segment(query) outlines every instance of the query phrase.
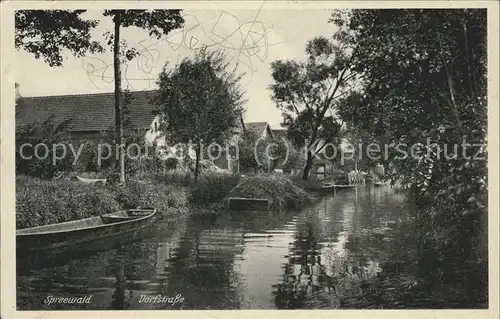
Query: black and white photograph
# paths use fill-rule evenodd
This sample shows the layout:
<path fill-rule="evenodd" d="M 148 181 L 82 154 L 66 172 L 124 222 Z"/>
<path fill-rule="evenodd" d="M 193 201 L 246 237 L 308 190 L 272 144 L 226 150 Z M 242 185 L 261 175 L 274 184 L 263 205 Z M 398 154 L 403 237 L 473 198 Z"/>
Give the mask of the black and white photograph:
<path fill-rule="evenodd" d="M 2 235 L 2 266 L 11 265 L 12 272 L 2 269 L 2 297 L 14 301 L 8 310 L 2 301 L 2 318 L 20 312 L 77 311 L 156 310 L 477 310 L 481 318 L 498 317 L 498 192 L 498 148 L 498 106 L 498 37 L 498 19 L 498 2 L 441 2 L 442 6 L 404 6 L 339 5 L 335 2 L 242 2 L 157 3 L 119 2 L 94 6 L 92 2 L 71 3 L 62 1 L 46 7 L 38 2 L 2 5 L 2 18 L 9 16 L 12 26 L 1 31 L 12 40 L 9 64 L 2 63 Z M 9 278 L 12 290 L 3 285 Z"/>

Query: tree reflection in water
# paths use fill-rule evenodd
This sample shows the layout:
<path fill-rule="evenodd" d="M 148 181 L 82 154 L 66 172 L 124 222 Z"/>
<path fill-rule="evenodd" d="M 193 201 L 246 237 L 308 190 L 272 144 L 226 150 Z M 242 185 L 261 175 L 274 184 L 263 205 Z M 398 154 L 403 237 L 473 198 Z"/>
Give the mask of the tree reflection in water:
<path fill-rule="evenodd" d="M 315 223 L 310 220 L 299 225 L 298 233 L 292 245 L 292 248 L 288 258 L 288 262 L 284 267 L 284 273 L 282 283 L 275 286 L 275 300 L 276 304 L 279 309 L 299 308 L 304 308 L 305 303 L 309 295 L 313 294 L 319 291 L 333 291 L 334 287 L 331 282 L 331 277 L 327 275 L 325 266 L 321 264 L 321 257 L 320 253 L 322 246 L 318 241 L 318 231 L 317 227 L 318 223 Z"/>
<path fill-rule="evenodd" d="M 183 237 L 168 261 L 164 261 L 163 271 L 157 275 L 157 280 L 160 284 L 158 290 L 162 295 L 171 296 L 180 294 L 186 299 L 179 307 L 186 309 L 237 309 L 241 307 L 239 299 L 237 286 L 239 282 L 238 276 L 234 271 L 234 263 L 235 255 L 241 254 L 243 233 L 241 229 L 226 224 L 226 220 L 222 218 L 214 219 L 209 217 L 200 216 L 192 220 L 187 228 L 187 236 Z"/>
<path fill-rule="evenodd" d="M 116 278 L 115 286 L 116 288 L 112 296 L 112 301 L 109 309 L 121 310 L 130 308 L 130 302 L 125 300 L 125 286 L 126 282 L 125 271 L 124 252 L 123 249 L 119 249 L 116 253 L 115 257 L 113 261 L 114 271 Z M 129 292 L 132 294 L 132 291 Z"/>
<path fill-rule="evenodd" d="M 284 272 L 281 282 L 274 286 L 275 304 L 278 309 L 312 308 L 324 307 L 329 308 L 366 308 L 377 307 L 381 301 L 376 288 L 381 279 L 381 269 L 382 261 L 388 261 L 387 243 L 391 236 L 392 229 L 384 226 L 387 217 L 385 205 L 385 198 L 378 193 L 362 192 L 363 200 L 358 200 L 358 191 L 342 195 L 342 200 L 326 199 L 324 207 L 315 207 L 317 211 L 303 214 L 300 219 L 296 236 L 289 253 L 288 262 L 283 266 Z"/>

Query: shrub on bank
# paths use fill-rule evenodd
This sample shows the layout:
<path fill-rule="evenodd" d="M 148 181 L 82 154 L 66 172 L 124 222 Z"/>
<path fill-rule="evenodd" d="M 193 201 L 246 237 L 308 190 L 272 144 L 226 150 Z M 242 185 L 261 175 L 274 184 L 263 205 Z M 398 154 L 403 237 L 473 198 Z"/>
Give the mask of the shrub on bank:
<path fill-rule="evenodd" d="M 171 185 L 167 185 L 160 183 L 148 181 L 127 181 L 126 185 L 118 185 L 114 186 L 112 191 L 115 197 L 115 200 L 125 209 L 140 207 L 155 207 L 160 213 L 172 215 L 177 213 L 186 212 L 188 205 L 188 200 L 185 189 Z"/>
<path fill-rule="evenodd" d="M 157 177 L 158 180 L 162 182 L 167 184 L 174 185 L 188 186 L 192 184 L 192 173 L 189 171 L 182 169 L 171 169 L 173 170 L 168 170 L 163 176 Z"/>
<path fill-rule="evenodd" d="M 230 197 L 264 198 L 270 199 L 272 202 L 271 209 L 277 211 L 281 211 L 289 209 L 298 209 L 313 203 L 314 196 L 297 185 L 290 179 L 285 176 L 279 175 L 257 175 L 259 176 L 254 176 L 243 178 L 239 184 L 228 193 Z"/>
<path fill-rule="evenodd" d="M 66 171 L 70 169 L 72 165 L 72 156 L 64 156 L 62 147 L 47 147 L 42 154 L 43 158 L 35 156 L 35 148 L 31 146 L 40 144 L 49 145 L 64 145 L 67 147 L 70 140 L 68 128 L 71 121 L 55 122 L 53 116 L 44 121 L 40 121 L 29 125 L 16 127 L 16 133 L 15 137 L 16 147 L 16 173 L 41 178 L 51 178 L 59 171 Z M 28 147 L 20 147 L 24 145 Z"/>

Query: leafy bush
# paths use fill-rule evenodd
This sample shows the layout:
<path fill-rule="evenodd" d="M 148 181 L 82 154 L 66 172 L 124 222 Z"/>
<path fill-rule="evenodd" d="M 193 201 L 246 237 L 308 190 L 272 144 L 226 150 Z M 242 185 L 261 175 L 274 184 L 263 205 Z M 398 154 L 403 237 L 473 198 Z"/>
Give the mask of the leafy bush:
<path fill-rule="evenodd" d="M 183 214 L 187 213 L 189 207 L 188 198 L 188 192 L 183 188 L 179 188 L 171 185 L 153 184 L 153 189 L 155 196 L 153 200 L 150 205 L 157 208 L 161 212 L 164 214 L 173 215 Z"/>
<path fill-rule="evenodd" d="M 190 197 L 191 202 L 195 204 L 206 204 L 210 203 L 221 202 L 238 183 L 240 180 L 240 175 L 234 174 L 211 172 L 208 171 L 201 174 L 196 184 L 192 186 Z"/>
<path fill-rule="evenodd" d="M 299 209 L 312 203 L 314 199 L 314 196 L 304 190 L 304 189 L 297 185 L 290 179 L 282 175 L 260 175 L 258 176 L 246 177 L 233 189 L 229 193 L 230 196 L 235 197 L 260 198 L 266 198 L 272 200 L 271 209 L 277 211 L 281 211 L 289 209 Z"/>
<path fill-rule="evenodd" d="M 140 207 L 154 207 L 162 213 L 172 214 L 186 211 L 188 206 L 188 201 L 185 190 L 177 188 L 171 185 L 166 185 L 161 183 L 138 181 L 128 181 L 126 185 L 119 185 L 113 186 L 113 193 L 117 202 L 125 209 Z"/>
<path fill-rule="evenodd" d="M 281 159 L 281 158 L 277 161 L 279 165 L 278 168 L 284 169 L 282 170 L 289 173 L 293 169 L 302 169 L 305 165 L 305 160 L 304 153 L 302 150 L 295 148 L 291 142 L 289 142 L 284 146 L 288 148 L 288 154 L 281 155 L 282 157 L 286 156 L 285 160 Z"/>
<path fill-rule="evenodd" d="M 142 180 L 153 180 L 158 176 L 163 176 L 165 169 L 167 166 L 166 162 L 162 160 L 156 155 L 153 147 L 148 147 L 146 152 L 147 156 L 145 155 L 137 159 L 131 160 L 131 166 L 132 164 L 134 169 L 130 172 L 129 176 Z"/>
<path fill-rule="evenodd" d="M 69 138 L 68 129 L 69 121 L 59 123 L 55 123 L 52 117 L 45 121 L 26 126 L 16 128 L 16 173 L 41 178 L 51 178 L 59 171 L 66 171 L 71 169 L 73 159 L 69 151 Z M 68 151 L 67 156 L 63 156 L 63 144 Z M 38 149 L 38 154 L 35 153 Z"/>
<path fill-rule="evenodd" d="M 101 140 L 87 139 L 83 139 L 78 141 L 81 145 L 81 153 L 79 158 L 75 165 L 77 170 L 83 172 L 96 172 L 105 170 L 110 168 L 112 164 L 114 159 L 111 153 L 110 157 L 109 150 L 105 147 L 100 148 L 102 152 L 101 157 L 101 163 L 99 163 L 98 152 L 99 148 L 99 144 L 104 142 L 101 136 Z"/>
<path fill-rule="evenodd" d="M 191 172 L 184 169 L 174 169 L 172 170 L 168 170 L 164 175 L 160 176 L 157 177 L 157 180 L 167 184 L 174 185 L 189 186 L 192 182 L 192 176 L 191 178 L 192 173 Z"/>

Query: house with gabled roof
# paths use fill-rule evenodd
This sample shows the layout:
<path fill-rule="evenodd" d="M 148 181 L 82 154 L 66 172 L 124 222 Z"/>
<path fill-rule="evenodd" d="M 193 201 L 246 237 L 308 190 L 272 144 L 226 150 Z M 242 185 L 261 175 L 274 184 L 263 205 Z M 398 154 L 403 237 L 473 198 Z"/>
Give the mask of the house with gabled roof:
<path fill-rule="evenodd" d="M 260 138 L 264 138 L 273 137 L 272 130 L 268 122 L 251 122 L 245 123 L 242 117 L 240 119 L 233 131 L 232 135 L 227 144 L 238 144 L 239 140 L 244 132 L 248 131 L 252 131 L 256 133 Z M 226 150 L 222 150 L 222 155 L 218 158 L 214 160 L 214 164 L 218 167 L 222 169 L 231 171 L 235 172 L 239 172 L 239 162 L 237 154 L 228 154 Z"/>
<path fill-rule="evenodd" d="M 18 94 L 19 85 L 16 85 L 16 129 L 46 121 L 51 117 L 55 124 L 61 123 L 69 120 L 68 128 L 71 138 L 75 140 L 86 139 L 99 139 L 102 132 L 113 130 L 115 122 L 114 93 L 79 94 L 67 95 L 24 97 Z M 138 91 L 130 92 L 132 98 L 127 107 L 127 116 L 130 122 L 130 127 L 144 133 L 145 142 L 152 143 L 159 135 L 159 117 L 153 114 L 153 105 L 149 103 L 155 91 Z"/>
<path fill-rule="evenodd" d="M 252 122 L 244 123 L 243 121 L 244 128 L 243 126 L 243 130 L 248 131 L 253 131 L 257 133 L 261 138 L 266 138 L 268 137 L 273 138 L 273 132 L 268 122 Z"/>

